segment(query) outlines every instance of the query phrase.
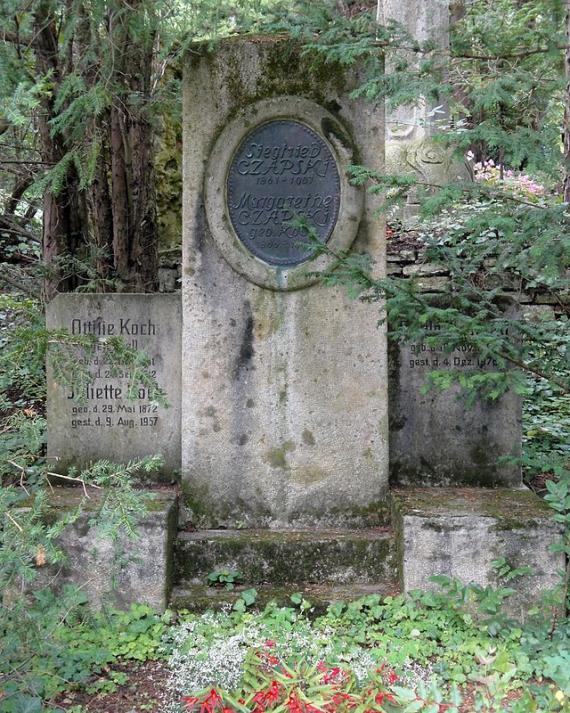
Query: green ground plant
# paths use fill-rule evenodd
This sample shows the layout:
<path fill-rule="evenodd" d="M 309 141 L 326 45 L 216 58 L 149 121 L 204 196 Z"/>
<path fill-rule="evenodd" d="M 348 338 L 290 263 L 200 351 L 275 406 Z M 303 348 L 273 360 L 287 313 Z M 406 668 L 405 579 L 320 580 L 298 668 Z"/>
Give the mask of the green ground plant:
<path fill-rule="evenodd" d="M 408 596 L 382 598 L 372 595 L 355 602 L 332 604 L 324 615 L 317 616 L 310 608 L 267 606 L 264 612 L 185 614 L 167 633 L 163 643 L 170 657 L 172 710 L 194 710 L 208 701 L 208 705 L 243 712 L 267 710 L 335 711 L 357 708 L 381 711 L 444 711 L 459 708 L 468 694 L 474 702 L 469 710 L 527 712 L 568 710 L 569 690 L 565 663 L 570 631 L 566 620 L 554 625 L 538 612 L 523 625 L 504 614 L 501 606 L 510 592 L 495 592 L 442 579 L 440 592 L 415 592 Z"/>

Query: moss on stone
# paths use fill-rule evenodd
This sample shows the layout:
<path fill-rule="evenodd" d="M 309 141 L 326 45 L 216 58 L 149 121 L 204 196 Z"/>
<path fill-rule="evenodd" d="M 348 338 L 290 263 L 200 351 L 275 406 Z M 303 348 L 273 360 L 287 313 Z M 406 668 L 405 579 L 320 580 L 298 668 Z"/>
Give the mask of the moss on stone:
<path fill-rule="evenodd" d="M 315 438 L 312 432 L 308 429 L 304 429 L 302 433 L 302 439 L 305 444 L 311 446 L 315 445 Z"/>
<path fill-rule="evenodd" d="M 455 515 L 477 515 L 497 520 L 495 530 L 509 530 L 533 528 L 551 518 L 550 508 L 530 490 L 520 489 L 433 488 L 394 489 L 393 494 L 396 511 L 403 516 L 408 513 L 422 516 Z"/>
<path fill-rule="evenodd" d="M 293 441 L 289 440 L 284 442 L 281 446 L 268 449 L 265 454 L 264 459 L 271 467 L 278 468 L 289 468 L 286 456 L 288 452 L 295 450 L 295 445 Z"/>

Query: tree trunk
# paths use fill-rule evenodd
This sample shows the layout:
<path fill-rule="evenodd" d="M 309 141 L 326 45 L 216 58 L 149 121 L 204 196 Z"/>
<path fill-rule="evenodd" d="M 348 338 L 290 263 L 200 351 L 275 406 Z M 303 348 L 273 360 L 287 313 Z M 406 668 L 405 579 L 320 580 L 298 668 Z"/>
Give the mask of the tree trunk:
<path fill-rule="evenodd" d="M 62 16 L 61 4 L 53 0 L 39 0 L 35 14 L 35 31 L 33 45 L 39 77 L 49 75 L 55 89 L 52 95 L 44 97 L 37 121 L 42 147 L 42 161 L 52 166 L 61 162 L 71 150 L 85 153 L 93 140 L 101 145 L 93 181 L 89 187 L 81 187 L 74 165 L 71 161 L 57 191 L 49 189 L 44 193 L 43 256 L 46 267 L 44 294 L 47 301 L 58 292 L 74 290 L 83 279 L 92 279 L 92 269 L 82 279 L 80 262 L 90 260 L 100 281 L 98 290 L 108 289 L 109 280 L 114 277 L 123 291 L 154 291 L 157 285 L 158 267 L 158 225 L 156 216 L 153 129 L 149 116 L 149 106 L 154 38 L 150 28 L 141 38 L 140 27 L 147 10 L 144 0 L 110 0 L 107 26 L 93 26 L 88 10 L 80 6 L 73 29 L 73 43 L 68 41 L 64 51 L 60 35 L 67 22 L 73 23 L 71 6 Z M 105 79 L 113 94 L 111 107 L 88 122 L 80 145 L 63 130 L 54 135 L 50 122 L 57 114 L 54 108 L 54 99 L 65 78 L 72 72 L 81 74 L 88 88 L 101 81 L 100 68 L 92 63 L 82 63 L 82 57 L 94 52 L 93 42 L 99 43 L 95 50 L 112 52 L 111 72 Z M 69 257 L 77 258 L 78 271 L 66 269 Z M 137 36 L 132 33 L 132 26 L 137 26 Z"/>
<path fill-rule="evenodd" d="M 153 52 L 153 36 L 147 36 L 144 43 L 130 35 L 127 8 L 135 12 L 143 6 L 142 0 L 135 0 L 128 5 L 121 0 L 116 11 L 110 14 L 110 37 L 115 51 L 114 64 L 116 81 L 120 89 L 119 95 L 111 110 L 112 202 L 113 224 L 113 243 L 116 274 L 123 284 L 131 290 L 144 292 L 156 290 L 158 270 L 158 251 L 153 140 L 153 128 L 148 116 Z"/>
<path fill-rule="evenodd" d="M 564 156 L 566 160 L 566 173 L 564 181 L 564 203 L 570 203 L 570 0 L 566 0 L 566 52 L 565 56 L 566 78 L 566 100 L 564 108 Z"/>
<path fill-rule="evenodd" d="M 72 278 L 67 277 L 61 261 L 64 256 L 74 253 L 76 234 L 72 237 L 70 210 L 73 203 L 70 184 L 66 176 L 58 193 L 48 189 L 43 194 L 43 219 L 42 252 L 46 270 L 44 284 L 44 299 L 49 302 L 58 291 L 66 291 L 75 288 Z M 50 72 L 55 86 L 61 81 L 57 28 L 52 4 L 47 0 L 38 4 L 34 19 L 35 36 L 34 45 L 38 75 L 45 76 Z M 42 160 L 47 164 L 54 165 L 60 162 L 66 152 L 60 139 L 51 136 L 49 122 L 54 115 L 52 96 L 43 95 L 41 105 L 42 110 L 37 114 L 37 123 L 41 141 Z"/>

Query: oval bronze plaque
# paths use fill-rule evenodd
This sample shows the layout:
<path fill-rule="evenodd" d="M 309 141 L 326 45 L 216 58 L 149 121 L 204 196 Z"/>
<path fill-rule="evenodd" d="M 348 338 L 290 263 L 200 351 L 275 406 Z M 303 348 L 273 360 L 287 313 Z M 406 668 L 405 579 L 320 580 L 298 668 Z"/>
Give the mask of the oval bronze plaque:
<path fill-rule="evenodd" d="M 292 120 L 272 120 L 257 127 L 243 139 L 231 161 L 227 181 L 227 196 L 229 216 L 237 236 L 254 255 L 269 264 L 287 266 L 296 265 L 310 258 L 314 251 L 305 234 L 290 223 L 303 216 L 313 228 L 321 241 L 326 242 L 330 237 L 338 218 L 340 199 L 340 177 L 336 161 L 327 143 L 314 131 L 302 123 Z"/>

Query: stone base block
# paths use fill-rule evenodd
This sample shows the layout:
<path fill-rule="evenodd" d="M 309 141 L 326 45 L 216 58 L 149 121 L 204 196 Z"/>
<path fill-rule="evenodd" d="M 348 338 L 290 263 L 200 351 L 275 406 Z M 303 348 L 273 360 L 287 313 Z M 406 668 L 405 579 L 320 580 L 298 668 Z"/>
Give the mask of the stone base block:
<path fill-rule="evenodd" d="M 354 530 L 215 530 L 181 533 L 176 544 L 175 567 L 178 580 L 183 586 L 205 584 L 209 573 L 218 570 L 238 571 L 245 585 L 254 587 L 268 583 L 274 588 L 292 584 L 300 588 L 305 585 L 321 584 L 342 585 L 357 583 L 368 584 L 385 581 L 396 583 L 395 552 L 393 533 L 389 527 Z"/>
<path fill-rule="evenodd" d="M 563 553 L 552 552 L 550 546 L 562 538 L 561 528 L 551 520 L 553 511 L 531 491 L 524 489 L 467 489 L 430 488 L 426 489 L 401 489 L 393 491 L 393 523 L 399 540 L 401 585 L 405 593 L 415 589 L 438 589 L 438 585 L 429 581 L 433 575 L 444 575 L 483 586 L 500 585 L 492 561 L 504 558 L 512 568 L 529 566 L 532 572 L 508 583 L 517 592 L 506 602 L 509 613 L 523 619 L 531 606 L 540 606 L 543 594 L 560 584 L 560 574 L 566 565 Z"/>
<path fill-rule="evenodd" d="M 124 609 L 136 602 L 146 603 L 158 610 L 163 610 L 167 605 L 172 583 L 172 559 L 177 520 L 177 497 L 173 492 L 154 492 L 147 511 L 137 527 L 138 536 L 134 539 L 122 535 L 117 543 L 100 534 L 97 529 L 89 524 L 97 504 L 97 498 L 93 496 L 75 524 L 67 527 L 58 542 L 66 554 L 66 559 L 56 572 L 46 572 L 44 576 L 57 586 L 67 583 L 73 583 L 81 587 L 94 607 L 99 608 L 104 602 Z M 58 511 L 72 509 L 80 504 L 83 495 L 81 490 L 67 488 L 56 488 L 51 500 L 55 516 Z"/>
<path fill-rule="evenodd" d="M 400 592 L 398 584 L 391 580 L 374 583 L 362 584 L 314 584 L 299 586 L 286 586 L 260 585 L 255 587 L 257 594 L 254 607 L 261 610 L 270 602 L 274 602 L 281 606 L 292 606 L 291 595 L 299 592 L 312 604 L 311 613 L 323 613 L 331 603 L 348 602 L 372 595 L 376 595 L 382 598 L 389 596 L 397 596 Z M 200 585 L 187 585 L 174 588 L 171 599 L 171 606 L 175 609 L 183 609 L 198 612 L 208 610 L 228 610 L 248 587 L 240 586 L 231 591 Z"/>

